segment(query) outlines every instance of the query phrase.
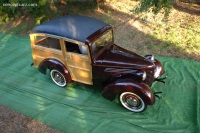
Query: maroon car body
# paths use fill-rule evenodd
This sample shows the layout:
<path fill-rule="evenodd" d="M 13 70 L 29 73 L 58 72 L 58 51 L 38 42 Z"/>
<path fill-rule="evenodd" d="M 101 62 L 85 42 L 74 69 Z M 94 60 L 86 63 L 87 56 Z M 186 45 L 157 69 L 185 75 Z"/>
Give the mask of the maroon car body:
<path fill-rule="evenodd" d="M 102 89 L 102 94 L 106 99 L 113 100 L 119 95 L 120 95 L 124 92 L 131 92 L 141 97 L 147 105 L 153 105 L 155 100 L 155 96 L 150 88 L 153 82 L 157 80 L 164 72 L 164 68 L 160 61 L 156 59 L 151 55 L 141 56 L 133 52 L 127 50 L 114 44 L 114 39 L 112 39 L 112 43 L 104 47 L 92 60 L 93 78 L 93 82 L 98 85 L 102 85 L 103 91 Z M 91 46 L 92 42 L 97 38 L 98 38 L 108 31 L 113 30 L 111 26 L 109 28 L 108 26 L 96 32 L 92 35 L 88 37 L 86 43 Z M 147 78 L 143 79 L 144 72 Z M 133 110 L 127 107 L 130 111 L 134 111 Z M 141 112 L 140 110 L 133 112 Z"/>
<path fill-rule="evenodd" d="M 133 52 L 129 51 L 114 44 L 113 30 L 112 26 L 92 18 L 81 16 L 72 16 L 74 15 L 54 20 L 33 29 L 32 33 L 44 33 L 50 35 L 56 35 L 56 37 L 68 38 L 71 42 L 71 40 L 79 41 L 83 43 L 87 46 L 89 52 L 89 56 L 87 56 L 91 58 L 92 79 L 93 85 L 100 85 L 102 89 L 101 90 L 103 97 L 112 101 L 118 96 L 123 106 L 129 110 L 135 112 L 140 112 L 145 110 L 148 105 L 153 105 L 155 101 L 155 97 L 154 93 L 150 87 L 154 81 L 157 81 L 160 76 L 163 75 L 164 71 L 163 65 L 156 59 L 151 55 L 141 56 Z M 72 81 L 70 73 L 65 65 L 61 61 L 51 58 L 47 58 L 40 63 L 38 68 L 41 73 L 46 74 L 46 69 L 54 70 L 58 71 L 56 76 L 66 82 L 63 83 L 68 83 Z M 80 33 L 73 35 L 70 31 L 72 26 L 75 27 L 76 33 Z M 66 86 L 55 82 L 55 79 L 52 80 L 59 86 Z M 76 49 L 80 52 L 82 50 Z M 90 29 L 87 31 L 86 29 Z"/>

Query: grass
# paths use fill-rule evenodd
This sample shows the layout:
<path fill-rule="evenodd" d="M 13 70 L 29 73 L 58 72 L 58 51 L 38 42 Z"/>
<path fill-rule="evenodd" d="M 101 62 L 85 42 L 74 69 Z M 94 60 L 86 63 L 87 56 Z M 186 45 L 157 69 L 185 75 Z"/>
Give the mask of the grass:
<path fill-rule="evenodd" d="M 48 11 L 37 18 L 34 18 L 30 16 L 22 16 L 14 20 L 10 20 L 4 24 L 0 23 L 1 28 L 0 32 L 25 36 L 28 36 L 27 32 L 32 29 L 36 25 L 52 19 L 59 16 L 71 14 L 77 14 L 89 16 L 96 18 L 105 22 L 113 26 L 114 28 L 115 43 L 125 48 L 140 54 L 152 54 L 162 56 L 166 56 L 182 58 L 195 60 L 200 61 L 200 24 L 199 26 L 200 18 L 200 5 L 191 5 L 183 3 L 178 3 L 181 5 L 176 5 L 172 11 L 167 21 L 163 21 L 163 14 L 159 14 L 155 16 L 151 13 L 146 13 L 136 14 L 133 12 L 134 8 L 137 4 L 137 2 L 132 0 L 123 0 L 119 1 L 113 0 L 108 0 L 97 10 L 94 5 L 88 4 L 83 2 L 78 4 L 76 3 L 68 3 L 65 5 L 55 5 L 56 10 L 52 10 Z"/>
<path fill-rule="evenodd" d="M 153 32 L 149 34 L 163 42 L 171 43 L 171 45 L 164 43 L 164 45 L 160 45 L 165 49 L 167 49 L 170 53 L 169 49 L 173 50 L 173 47 L 175 47 L 179 49 L 172 55 L 173 57 L 176 53 L 176 56 L 186 58 L 190 58 L 194 59 L 199 60 L 200 54 L 200 35 L 199 37 L 200 31 L 199 29 L 200 27 L 199 23 L 200 17 L 198 21 L 194 21 L 194 16 L 192 16 L 188 14 L 181 14 L 181 17 L 174 21 L 171 17 L 167 24 L 163 22 L 159 24 L 155 23 L 151 26 L 153 30 Z M 185 55 L 180 55 L 183 53 Z M 184 17 L 184 21 L 183 19 Z"/>

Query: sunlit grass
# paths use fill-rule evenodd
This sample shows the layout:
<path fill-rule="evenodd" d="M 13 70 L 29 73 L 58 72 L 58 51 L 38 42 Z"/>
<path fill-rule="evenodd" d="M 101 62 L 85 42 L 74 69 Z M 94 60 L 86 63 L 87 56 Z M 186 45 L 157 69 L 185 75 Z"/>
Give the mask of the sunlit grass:
<path fill-rule="evenodd" d="M 160 24 L 154 23 L 152 26 L 152 30 L 151 35 L 156 38 L 163 41 L 171 43 L 171 45 L 163 48 L 169 51 L 170 47 L 175 46 L 181 50 L 174 54 L 181 56 L 179 57 L 184 57 L 184 55 L 179 55 L 182 54 L 181 51 L 185 51 L 184 52 L 192 55 L 195 59 L 200 60 L 200 28 L 199 21 L 194 21 L 194 18 L 191 16 L 187 14 L 182 14 L 181 18 L 175 21 L 169 20 L 168 22 L 158 23 Z M 186 19 L 187 17 L 187 20 L 184 20 L 184 18 Z"/>
<path fill-rule="evenodd" d="M 200 17 L 198 16 L 172 9 L 172 12 L 169 17 L 167 22 L 163 18 L 163 14 L 159 14 L 156 16 L 151 13 L 143 13 L 138 15 L 132 14 L 134 18 L 138 18 L 134 21 L 129 21 L 129 25 L 125 24 L 123 25 L 127 28 L 121 28 L 116 32 L 117 38 L 117 43 L 118 43 L 125 48 L 130 49 L 141 54 L 152 54 L 164 56 L 178 57 L 181 58 L 192 59 L 200 61 Z M 130 9 L 126 9 L 126 7 L 121 6 L 120 9 L 125 13 L 130 14 Z M 119 11 L 119 4 L 112 4 L 111 6 Z"/>
<path fill-rule="evenodd" d="M 99 10 L 92 5 L 83 3 L 79 4 L 70 3 L 57 7 L 57 11 L 47 12 L 43 14 L 42 13 L 43 17 L 31 18 L 30 16 L 26 17 L 17 19 L 19 20 L 10 20 L 4 24 L 0 23 L 1 28 L 0 32 L 21 35 L 28 35 L 28 31 L 32 29 L 36 25 L 60 16 L 71 14 L 76 14 L 90 16 L 105 22 L 113 26 L 114 28 L 115 43 L 125 48 L 140 54 L 151 54 L 163 56 L 177 57 L 182 58 L 191 59 L 200 61 L 200 17 L 196 15 L 191 14 L 173 9 L 167 21 L 163 21 L 162 18 L 163 14 L 159 14 L 158 16 L 155 16 L 151 13 L 135 14 L 133 11 L 138 2 L 131 0 L 123 0 L 119 1 L 113 0 L 106 0 L 105 4 L 100 6 Z"/>

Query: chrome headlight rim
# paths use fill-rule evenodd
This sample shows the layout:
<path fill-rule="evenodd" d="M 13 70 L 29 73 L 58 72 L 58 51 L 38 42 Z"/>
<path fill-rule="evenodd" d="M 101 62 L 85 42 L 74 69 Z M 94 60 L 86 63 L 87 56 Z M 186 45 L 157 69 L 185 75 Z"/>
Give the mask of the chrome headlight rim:
<path fill-rule="evenodd" d="M 154 55 L 145 55 L 145 58 L 151 61 L 155 61 Z"/>
<path fill-rule="evenodd" d="M 146 79 L 147 75 L 145 71 L 143 71 L 142 78 L 143 81 Z"/>
<path fill-rule="evenodd" d="M 159 77 L 162 70 L 160 67 L 157 67 L 155 73 L 154 74 L 154 78 L 158 78 Z"/>
<path fill-rule="evenodd" d="M 154 61 L 155 60 L 154 55 L 151 55 L 151 56 L 150 60 Z"/>

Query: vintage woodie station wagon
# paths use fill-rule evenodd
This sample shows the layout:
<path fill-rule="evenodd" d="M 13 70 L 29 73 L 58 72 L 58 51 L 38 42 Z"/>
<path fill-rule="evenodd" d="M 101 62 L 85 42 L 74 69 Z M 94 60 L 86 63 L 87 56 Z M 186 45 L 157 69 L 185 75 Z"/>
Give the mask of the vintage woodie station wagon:
<path fill-rule="evenodd" d="M 113 31 L 113 27 L 103 22 L 90 17 L 74 15 L 69 15 L 54 19 L 38 26 L 37 26 L 31 31 L 30 36 L 34 65 L 41 73 L 46 74 L 48 69 L 50 72 L 50 76 L 55 84 L 61 87 L 65 86 L 70 82 L 74 81 L 90 85 L 101 85 L 102 96 L 112 101 L 118 96 L 122 105 L 127 109 L 134 112 L 140 112 L 145 110 L 148 105 L 153 105 L 155 101 L 155 94 L 150 87 L 154 81 L 161 81 L 165 78 L 158 79 L 164 72 L 162 64 L 151 55 L 141 56 L 118 46 L 114 44 Z"/>

